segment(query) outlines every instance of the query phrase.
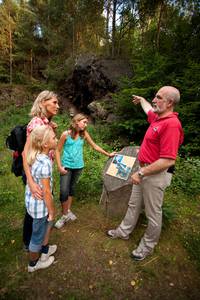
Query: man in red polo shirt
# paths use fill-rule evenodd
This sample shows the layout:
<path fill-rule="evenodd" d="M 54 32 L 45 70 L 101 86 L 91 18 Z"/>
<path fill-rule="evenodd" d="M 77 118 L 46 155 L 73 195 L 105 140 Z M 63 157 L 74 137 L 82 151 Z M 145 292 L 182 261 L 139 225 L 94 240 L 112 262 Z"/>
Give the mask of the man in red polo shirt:
<path fill-rule="evenodd" d="M 142 260 L 151 253 L 158 241 L 160 236 L 162 223 L 162 207 L 165 188 L 170 185 L 174 166 L 179 147 L 183 141 L 183 130 L 177 113 L 173 112 L 175 105 L 179 103 L 180 99 L 180 93 L 175 87 L 169 86 L 163 86 L 156 94 L 151 104 L 142 97 L 137 96 L 133 96 L 133 103 L 136 104 L 140 103 L 145 113 L 147 114 L 150 125 L 146 133 L 138 154 L 138 158 L 140 165 L 139 170 L 132 175 L 133 187 L 126 214 L 120 225 L 115 229 L 107 231 L 108 237 L 115 238 L 128 239 L 130 234 L 136 225 L 138 218 L 143 207 L 145 208 L 145 213 L 148 221 L 148 225 L 145 233 L 140 242 L 138 247 L 132 253 L 132 258 L 136 260 Z"/>

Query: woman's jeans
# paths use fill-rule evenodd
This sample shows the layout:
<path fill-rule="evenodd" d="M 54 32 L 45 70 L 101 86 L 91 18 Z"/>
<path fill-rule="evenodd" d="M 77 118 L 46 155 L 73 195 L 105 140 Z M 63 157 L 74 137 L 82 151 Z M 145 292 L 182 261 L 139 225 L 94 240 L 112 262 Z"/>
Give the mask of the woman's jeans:
<path fill-rule="evenodd" d="M 33 219 L 27 212 L 27 210 L 25 213 L 23 227 L 23 242 L 26 248 L 28 249 L 28 248 L 30 241 L 32 233 L 32 227 Z M 27 181 L 26 179 L 26 176 L 23 170 L 22 175 L 22 180 L 24 184 L 25 186 Z"/>
<path fill-rule="evenodd" d="M 23 242 L 26 248 L 28 248 L 30 241 L 32 233 L 32 228 L 33 218 L 29 215 L 27 211 L 25 213 L 23 227 Z"/>

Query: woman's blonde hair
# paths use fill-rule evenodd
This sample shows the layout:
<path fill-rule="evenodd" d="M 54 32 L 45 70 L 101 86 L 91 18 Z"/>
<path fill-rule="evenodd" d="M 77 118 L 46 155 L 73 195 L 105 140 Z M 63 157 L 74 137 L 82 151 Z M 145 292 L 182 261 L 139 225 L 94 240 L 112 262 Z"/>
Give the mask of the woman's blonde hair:
<path fill-rule="evenodd" d="M 54 92 L 46 90 L 44 91 L 42 91 L 37 97 L 34 102 L 29 115 L 33 117 L 35 117 L 36 116 L 41 118 L 46 117 L 46 112 L 45 108 L 40 104 L 43 102 L 52 99 L 54 97 L 58 98 L 57 97 L 57 96 Z"/>
<path fill-rule="evenodd" d="M 71 135 L 73 139 L 78 131 L 79 133 L 80 137 L 82 137 L 83 138 L 85 134 L 85 130 L 87 129 L 85 129 L 81 131 L 79 131 L 77 129 L 77 122 L 78 122 L 84 119 L 88 119 L 89 118 L 85 115 L 81 113 L 79 113 L 77 114 L 73 117 L 69 127 L 71 130 Z"/>
<path fill-rule="evenodd" d="M 32 165 L 35 161 L 37 154 L 39 154 L 43 152 L 45 143 L 47 143 L 50 137 L 50 134 L 53 133 L 53 129 L 50 126 L 46 125 L 42 125 L 34 128 L 30 134 L 30 143 L 27 155 L 27 161 L 29 165 Z"/>

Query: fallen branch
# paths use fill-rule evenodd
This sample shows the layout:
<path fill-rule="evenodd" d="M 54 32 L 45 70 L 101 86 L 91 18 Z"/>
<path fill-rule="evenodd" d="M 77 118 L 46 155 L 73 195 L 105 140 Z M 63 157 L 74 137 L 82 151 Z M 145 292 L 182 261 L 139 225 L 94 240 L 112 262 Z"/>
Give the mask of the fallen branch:
<path fill-rule="evenodd" d="M 145 266 L 150 263 L 154 261 L 158 258 L 158 256 L 154 258 L 142 265 L 141 264 L 142 267 Z"/>

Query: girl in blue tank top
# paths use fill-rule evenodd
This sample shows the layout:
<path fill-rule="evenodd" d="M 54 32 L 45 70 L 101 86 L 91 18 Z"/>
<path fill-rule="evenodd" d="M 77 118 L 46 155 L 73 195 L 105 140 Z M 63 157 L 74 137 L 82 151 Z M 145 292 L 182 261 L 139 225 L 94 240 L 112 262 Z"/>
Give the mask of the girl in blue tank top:
<path fill-rule="evenodd" d="M 58 167 L 60 174 L 60 198 L 62 210 L 62 215 L 60 219 L 56 222 L 55 227 L 59 229 L 68 221 L 72 221 L 76 220 L 76 216 L 71 212 L 71 208 L 73 197 L 75 192 L 75 188 L 76 184 L 84 166 L 83 154 L 83 150 L 84 142 L 88 142 L 91 147 L 95 150 L 109 157 L 115 156 L 115 152 L 109 153 L 104 150 L 93 141 L 89 134 L 86 130 L 88 122 L 88 118 L 83 114 L 76 114 L 72 120 L 69 130 L 63 132 L 58 143 L 56 154 L 56 159 Z"/>

